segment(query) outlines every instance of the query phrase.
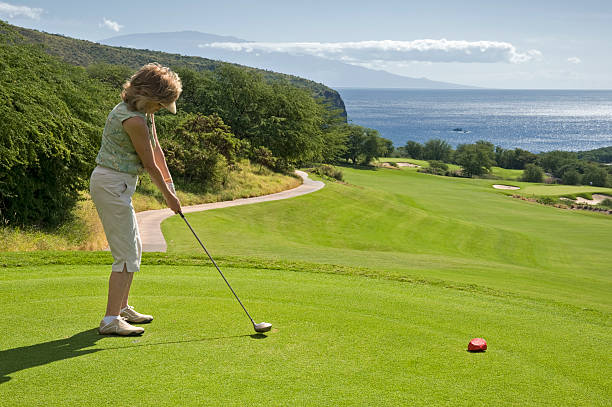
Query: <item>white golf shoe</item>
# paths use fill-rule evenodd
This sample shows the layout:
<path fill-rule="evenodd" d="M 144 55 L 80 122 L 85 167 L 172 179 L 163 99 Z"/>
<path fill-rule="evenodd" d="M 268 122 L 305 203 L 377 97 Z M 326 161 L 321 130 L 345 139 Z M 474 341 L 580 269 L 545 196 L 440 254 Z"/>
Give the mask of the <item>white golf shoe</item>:
<path fill-rule="evenodd" d="M 134 307 L 128 305 L 125 309 L 121 311 L 120 316 L 130 323 L 150 323 L 154 318 L 150 315 L 142 314 L 134 310 Z"/>
<path fill-rule="evenodd" d="M 102 321 L 98 330 L 101 335 L 113 335 L 127 336 L 140 335 L 145 332 L 143 327 L 137 327 L 133 326 L 128 323 L 122 318 L 117 318 L 112 320 L 109 324 Z"/>

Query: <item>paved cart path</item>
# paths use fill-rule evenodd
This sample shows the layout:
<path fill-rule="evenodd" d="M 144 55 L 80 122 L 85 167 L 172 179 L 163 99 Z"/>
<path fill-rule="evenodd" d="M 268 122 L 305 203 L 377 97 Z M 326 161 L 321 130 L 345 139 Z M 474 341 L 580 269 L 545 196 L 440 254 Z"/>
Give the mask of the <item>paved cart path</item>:
<path fill-rule="evenodd" d="M 225 201 L 196 205 L 182 207 L 183 213 L 197 212 L 206 210 L 278 200 L 290 198 L 310 193 L 318 190 L 324 187 L 324 183 L 320 181 L 315 181 L 308 178 L 308 174 L 302 171 L 296 170 L 295 173 L 303 178 L 303 184 L 295 188 L 277 193 L 255 197 L 238 199 L 230 201 Z M 169 208 L 164 209 L 143 211 L 136 214 L 142 243 L 143 252 L 165 252 L 167 249 L 167 245 L 161 230 L 161 222 L 174 214 Z"/>

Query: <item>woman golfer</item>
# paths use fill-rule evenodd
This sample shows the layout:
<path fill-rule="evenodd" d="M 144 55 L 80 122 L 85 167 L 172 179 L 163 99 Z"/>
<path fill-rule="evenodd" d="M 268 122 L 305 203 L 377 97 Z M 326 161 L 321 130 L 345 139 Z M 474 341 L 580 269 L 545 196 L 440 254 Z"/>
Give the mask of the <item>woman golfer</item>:
<path fill-rule="evenodd" d="M 144 66 L 125 83 L 121 95 L 123 101 L 115 106 L 108 116 L 102 136 L 101 147 L 96 159 L 97 166 L 92 173 L 90 181 L 90 192 L 103 226 L 114 260 L 110 277 L 106 313 L 99 326 L 99 334 L 140 335 L 145 330 L 129 323 L 150 323 L 154 317 L 138 312 L 127 303 L 134 272 L 139 271 L 141 260 L 141 244 L 136 217 L 131 198 L 135 190 L 139 174 L 144 168 L 163 195 L 169 208 L 177 214 L 181 209 L 167 166 L 164 155 L 157 138 L 153 114 L 163 107 L 176 114 L 176 102 L 182 90 L 181 82 L 176 73 L 156 63 L 151 63 Z M 150 120 L 150 129 L 146 123 Z"/>

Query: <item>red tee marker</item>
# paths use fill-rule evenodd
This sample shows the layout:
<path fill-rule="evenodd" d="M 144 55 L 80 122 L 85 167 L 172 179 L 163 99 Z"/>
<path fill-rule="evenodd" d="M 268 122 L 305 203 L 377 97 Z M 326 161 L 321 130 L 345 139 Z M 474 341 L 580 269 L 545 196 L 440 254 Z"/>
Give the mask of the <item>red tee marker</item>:
<path fill-rule="evenodd" d="M 482 338 L 474 338 L 469 342 L 468 347 L 468 351 L 473 352 L 483 352 L 487 350 L 487 345 L 486 341 Z"/>

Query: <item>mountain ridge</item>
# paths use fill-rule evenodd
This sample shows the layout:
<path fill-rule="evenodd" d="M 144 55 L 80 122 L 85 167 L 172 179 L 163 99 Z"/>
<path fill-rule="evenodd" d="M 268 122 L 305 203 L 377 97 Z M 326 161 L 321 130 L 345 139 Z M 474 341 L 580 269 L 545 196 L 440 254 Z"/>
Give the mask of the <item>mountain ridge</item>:
<path fill-rule="evenodd" d="M 189 68 L 197 71 L 214 70 L 227 62 L 196 56 L 188 56 L 165 52 L 114 46 L 74 38 L 59 34 L 52 34 L 36 30 L 13 25 L 0 19 L 0 34 L 12 34 L 11 38 L 18 43 L 31 44 L 42 47 L 45 52 L 73 65 L 86 67 L 92 64 L 101 63 L 107 63 L 126 66 L 133 69 L 137 69 L 148 62 L 155 61 L 167 66 Z M 297 87 L 306 89 L 316 98 L 323 98 L 327 106 L 341 117 L 343 121 L 347 122 L 347 115 L 344 102 L 337 91 L 324 84 L 293 75 L 286 74 L 233 63 L 228 63 L 242 69 L 257 72 L 268 82 L 283 81 Z"/>
<path fill-rule="evenodd" d="M 102 44 L 114 46 L 130 46 L 134 48 L 147 49 L 197 56 L 255 67 L 261 69 L 276 71 L 305 78 L 332 87 L 387 88 L 422 89 L 478 89 L 478 87 L 431 80 L 426 78 L 415 78 L 398 75 L 382 70 L 376 70 L 318 57 L 305 55 L 293 55 L 276 52 L 269 53 L 247 52 L 239 52 L 203 47 L 201 45 L 214 42 L 252 42 L 231 36 L 223 36 L 189 30 L 187 31 L 144 33 L 120 35 L 100 40 Z"/>

